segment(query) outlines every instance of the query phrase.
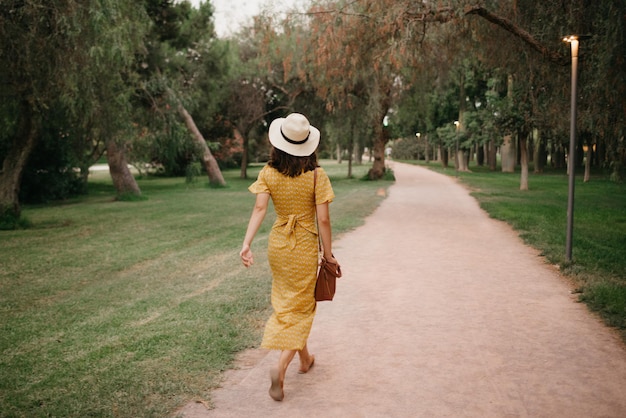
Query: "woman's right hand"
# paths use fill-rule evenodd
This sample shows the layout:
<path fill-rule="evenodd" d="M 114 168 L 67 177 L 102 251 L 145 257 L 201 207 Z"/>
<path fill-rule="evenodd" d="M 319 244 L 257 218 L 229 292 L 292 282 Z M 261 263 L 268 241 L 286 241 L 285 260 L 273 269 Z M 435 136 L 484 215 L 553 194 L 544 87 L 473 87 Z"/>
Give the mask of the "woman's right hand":
<path fill-rule="evenodd" d="M 338 262 L 336 258 L 331 254 L 331 256 L 330 257 L 326 256 L 324 256 L 325 261 L 332 264 L 338 264 Z"/>
<path fill-rule="evenodd" d="M 242 262 L 246 268 L 250 267 L 254 262 L 253 257 L 253 255 L 249 245 L 243 245 L 241 252 L 240 250 L 240 255 Z"/>

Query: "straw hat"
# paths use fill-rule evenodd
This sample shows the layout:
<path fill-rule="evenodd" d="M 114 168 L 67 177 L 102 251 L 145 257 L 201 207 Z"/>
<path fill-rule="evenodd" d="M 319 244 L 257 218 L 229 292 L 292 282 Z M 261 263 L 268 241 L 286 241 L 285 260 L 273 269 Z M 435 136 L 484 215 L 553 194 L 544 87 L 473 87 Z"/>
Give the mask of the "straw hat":
<path fill-rule="evenodd" d="M 309 121 L 304 115 L 297 113 L 293 113 L 284 118 L 276 118 L 270 125 L 268 134 L 270 142 L 274 147 L 291 155 L 301 157 L 308 156 L 314 153 L 319 144 L 320 138 L 320 131 L 316 128 L 310 125 Z"/>

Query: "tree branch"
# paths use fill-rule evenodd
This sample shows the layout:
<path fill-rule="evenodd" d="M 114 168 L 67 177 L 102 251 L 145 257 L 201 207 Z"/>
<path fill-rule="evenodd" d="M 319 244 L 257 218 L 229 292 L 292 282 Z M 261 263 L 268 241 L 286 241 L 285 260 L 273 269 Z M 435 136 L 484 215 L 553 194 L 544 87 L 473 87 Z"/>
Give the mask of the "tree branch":
<path fill-rule="evenodd" d="M 408 11 L 404 12 L 404 16 L 407 21 L 417 21 L 425 23 L 432 23 L 436 22 L 441 23 L 446 23 L 450 21 L 454 18 L 454 10 L 450 7 L 440 7 L 436 9 L 426 9 L 418 12 L 412 11 Z"/>
<path fill-rule="evenodd" d="M 567 65 L 569 61 L 567 56 L 562 54 L 557 51 L 551 50 L 539 42 L 528 32 L 506 18 L 497 15 L 491 12 L 479 5 L 467 6 L 464 11 L 466 15 L 475 14 L 479 16 L 509 32 L 523 41 L 533 49 L 539 52 L 551 62 L 561 65 Z"/>
<path fill-rule="evenodd" d="M 310 16 L 326 14 L 333 14 L 349 16 L 354 16 L 359 17 L 370 20 L 371 16 L 363 13 L 347 12 L 343 11 L 357 2 L 358 4 L 358 0 L 354 0 L 344 5 L 338 9 L 333 9 L 319 10 L 303 12 L 304 13 L 296 12 L 292 12 L 287 14 L 295 15 L 299 15 Z"/>

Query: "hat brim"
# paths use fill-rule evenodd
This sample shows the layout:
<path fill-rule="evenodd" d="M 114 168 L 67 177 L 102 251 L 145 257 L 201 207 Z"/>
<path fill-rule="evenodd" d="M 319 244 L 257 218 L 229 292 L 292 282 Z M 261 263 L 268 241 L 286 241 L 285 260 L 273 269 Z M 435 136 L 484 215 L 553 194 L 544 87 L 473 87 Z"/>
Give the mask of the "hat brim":
<path fill-rule="evenodd" d="M 316 128 L 310 125 L 308 139 L 303 144 L 293 144 L 287 141 L 283 136 L 281 132 L 281 127 L 285 118 L 277 118 L 271 122 L 268 133 L 270 143 L 276 148 L 291 155 L 301 157 L 309 156 L 315 152 L 319 144 L 320 138 L 320 131 Z"/>

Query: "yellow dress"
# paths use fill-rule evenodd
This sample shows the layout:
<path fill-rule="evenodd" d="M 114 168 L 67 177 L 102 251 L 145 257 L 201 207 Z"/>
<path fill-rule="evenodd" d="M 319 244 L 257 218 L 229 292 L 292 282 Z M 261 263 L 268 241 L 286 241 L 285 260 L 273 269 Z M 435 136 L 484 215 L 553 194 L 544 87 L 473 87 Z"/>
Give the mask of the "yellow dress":
<path fill-rule="evenodd" d="M 322 168 L 318 168 L 314 203 L 314 171 L 309 171 L 296 177 L 285 176 L 272 167 L 266 166 L 260 172 L 257 180 L 248 189 L 253 193 L 269 193 L 273 202 L 276 214 L 276 218 L 269 236 L 268 251 L 268 258 L 273 277 L 271 297 L 273 313 L 266 324 L 261 346 L 268 349 L 289 350 L 301 350 L 306 343 L 311 329 L 316 309 L 314 293 L 318 260 L 318 238 L 315 217 L 315 204 L 330 202 L 335 198 L 329 178 Z"/>

